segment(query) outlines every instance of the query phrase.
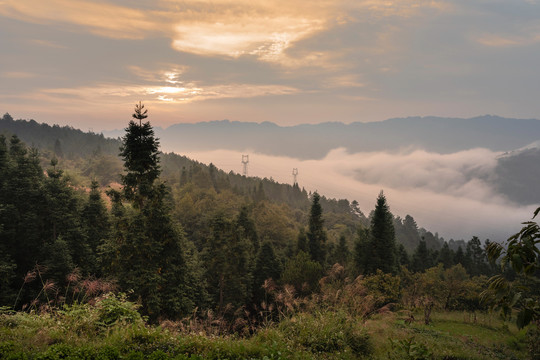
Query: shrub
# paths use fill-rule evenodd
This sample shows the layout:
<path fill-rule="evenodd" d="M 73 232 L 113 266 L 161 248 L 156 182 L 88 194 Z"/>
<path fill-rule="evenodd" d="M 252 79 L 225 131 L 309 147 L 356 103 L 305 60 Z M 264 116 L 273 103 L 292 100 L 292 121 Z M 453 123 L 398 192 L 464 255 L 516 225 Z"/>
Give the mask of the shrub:
<path fill-rule="evenodd" d="M 283 332 L 285 337 L 295 345 L 300 346 L 313 353 L 324 353 L 351 352 L 357 355 L 369 355 L 372 351 L 372 346 L 370 342 L 369 335 L 361 328 L 348 318 L 341 312 L 334 313 L 327 312 L 312 314 L 301 313 L 288 320 L 283 321 L 279 326 L 279 330 Z"/>

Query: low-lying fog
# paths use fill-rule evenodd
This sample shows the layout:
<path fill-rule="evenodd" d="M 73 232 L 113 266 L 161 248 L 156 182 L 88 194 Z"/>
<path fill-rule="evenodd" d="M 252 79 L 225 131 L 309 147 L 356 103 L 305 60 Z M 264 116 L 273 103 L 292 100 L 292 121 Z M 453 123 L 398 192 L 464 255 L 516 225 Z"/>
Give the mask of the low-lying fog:
<path fill-rule="evenodd" d="M 248 175 L 271 178 L 279 182 L 292 184 L 293 180 L 292 169 L 298 168 L 298 183 L 308 191 L 314 191 L 331 198 L 344 198 L 358 201 L 361 209 L 367 216 L 374 207 L 376 198 L 381 189 L 384 191 L 392 213 L 404 217 L 407 213 L 414 217 L 419 226 L 438 233 L 447 240 L 451 238 L 469 240 L 473 235 L 501 242 L 521 228 L 521 222 L 529 220 L 536 206 L 521 206 L 514 204 L 495 192 L 485 180 L 492 176 L 498 153 L 484 149 L 475 149 L 444 155 L 418 150 L 396 153 L 378 152 L 348 153 L 342 148 L 330 151 L 326 157 L 320 160 L 299 160 L 294 158 L 265 155 L 247 150 L 243 152 L 223 150 L 188 152 L 182 151 L 183 155 L 207 164 L 211 162 L 222 170 L 242 173 L 242 154 L 249 154 Z"/>

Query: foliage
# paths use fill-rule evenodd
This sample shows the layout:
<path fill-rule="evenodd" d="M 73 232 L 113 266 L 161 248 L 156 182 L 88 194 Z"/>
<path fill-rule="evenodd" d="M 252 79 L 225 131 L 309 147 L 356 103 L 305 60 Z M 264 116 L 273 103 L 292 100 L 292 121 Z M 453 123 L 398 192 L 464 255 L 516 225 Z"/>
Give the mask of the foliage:
<path fill-rule="evenodd" d="M 419 343 L 415 341 L 414 337 L 409 337 L 411 338 L 398 340 L 399 339 L 389 339 L 391 343 L 392 348 L 392 352 L 388 353 L 388 358 L 398 360 L 404 359 L 411 360 L 426 360 L 431 358 L 432 352 L 423 344 Z"/>
<path fill-rule="evenodd" d="M 304 348 L 308 351 L 316 354 L 329 353 L 343 353 L 350 352 L 358 356 L 364 356 L 372 353 L 372 346 L 369 339 L 369 335 L 361 328 L 354 325 L 355 324 L 342 313 L 326 313 L 325 312 L 312 314 L 300 313 L 290 319 L 280 323 L 279 328 L 295 345 Z"/>
<path fill-rule="evenodd" d="M 514 307 L 518 309 L 516 320 L 518 327 L 522 328 L 533 322 L 540 325 L 540 295 L 538 291 L 540 283 L 540 227 L 536 221 L 523 222 L 524 227 L 516 234 L 510 237 L 504 247 L 497 243 L 490 243 L 487 250 L 489 257 L 492 261 L 499 260 L 502 268 L 508 265 L 520 276 L 514 283 L 510 283 L 503 275 L 496 275 L 489 279 L 489 289 L 483 293 L 484 299 L 494 307 L 498 307 L 505 316 L 510 315 Z M 533 219 L 539 214 L 540 207 L 534 213 Z"/>
<path fill-rule="evenodd" d="M 120 155 L 124 162 L 124 167 L 127 173 L 122 176 L 123 190 L 125 195 L 128 200 L 133 200 L 134 204 L 140 208 L 142 208 L 145 199 L 149 199 L 152 193 L 154 181 L 158 178 L 160 172 L 159 159 L 158 155 L 159 141 L 155 139 L 153 130 L 149 122 L 141 123 L 147 116 L 147 111 L 140 102 L 135 108 L 135 112 L 132 116 L 134 119 L 139 120 L 139 124 L 132 120 L 125 129 L 126 133 L 123 138 Z"/>
<path fill-rule="evenodd" d="M 310 256 L 304 252 L 300 252 L 295 256 L 287 261 L 281 277 L 282 283 L 293 285 L 298 294 L 305 295 L 312 293 L 318 289 L 318 282 L 323 274 L 323 269 L 319 262 L 311 260 Z"/>
<path fill-rule="evenodd" d="M 320 195 L 315 192 L 312 197 L 312 202 L 309 219 L 307 236 L 309 252 L 312 260 L 315 261 L 324 266 L 326 258 L 326 246 L 327 234 L 323 227 L 322 210 L 320 203 Z"/>
<path fill-rule="evenodd" d="M 377 199 L 377 203 L 371 219 L 371 224 L 368 237 L 362 236 L 359 241 L 357 248 L 356 262 L 358 267 L 358 271 L 367 274 L 374 274 L 378 269 L 386 273 L 396 273 L 398 261 L 397 262 L 395 239 L 395 232 L 393 224 L 393 218 L 388 206 L 383 192 L 381 191 Z"/>

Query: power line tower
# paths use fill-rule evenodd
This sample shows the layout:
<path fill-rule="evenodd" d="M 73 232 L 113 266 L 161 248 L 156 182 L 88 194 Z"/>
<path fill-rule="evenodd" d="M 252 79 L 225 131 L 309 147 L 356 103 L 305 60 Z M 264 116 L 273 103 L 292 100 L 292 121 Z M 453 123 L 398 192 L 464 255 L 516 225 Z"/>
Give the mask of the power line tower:
<path fill-rule="evenodd" d="M 292 174 L 294 178 L 293 185 L 296 184 L 297 184 L 297 180 L 298 170 L 297 168 L 293 168 Z"/>
<path fill-rule="evenodd" d="M 249 155 L 242 155 L 243 173 L 243 175 L 247 177 L 248 173 L 248 167 L 249 159 Z"/>

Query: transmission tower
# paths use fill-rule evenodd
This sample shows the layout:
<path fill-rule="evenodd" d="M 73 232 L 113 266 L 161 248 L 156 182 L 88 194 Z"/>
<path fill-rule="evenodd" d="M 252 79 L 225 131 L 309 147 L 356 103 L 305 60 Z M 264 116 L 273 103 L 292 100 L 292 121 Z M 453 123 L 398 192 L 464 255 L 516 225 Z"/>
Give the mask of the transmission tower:
<path fill-rule="evenodd" d="M 243 173 L 243 175 L 247 177 L 248 175 L 248 171 L 249 155 L 242 155 Z"/>
<path fill-rule="evenodd" d="M 292 173 L 292 174 L 294 178 L 293 185 L 296 184 L 297 184 L 297 180 L 298 170 L 297 168 L 293 168 Z"/>

